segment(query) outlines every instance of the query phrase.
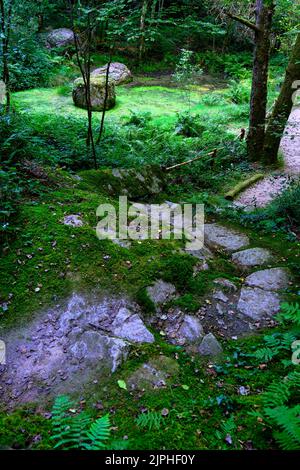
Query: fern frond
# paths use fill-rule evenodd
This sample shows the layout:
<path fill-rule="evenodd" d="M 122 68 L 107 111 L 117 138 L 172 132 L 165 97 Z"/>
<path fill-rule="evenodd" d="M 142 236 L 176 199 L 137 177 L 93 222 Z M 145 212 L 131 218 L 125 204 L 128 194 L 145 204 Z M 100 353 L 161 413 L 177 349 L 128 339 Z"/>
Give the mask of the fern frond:
<path fill-rule="evenodd" d="M 141 413 L 135 420 L 138 426 L 142 428 L 146 428 L 149 430 L 155 429 L 159 429 L 162 423 L 163 419 L 160 413 L 156 412 L 148 412 L 146 413 Z"/>
<path fill-rule="evenodd" d="M 283 405 L 287 402 L 290 396 L 290 386 L 287 382 L 280 383 L 276 382 L 271 384 L 263 394 L 262 396 L 262 400 L 264 407 L 270 408 Z"/>
<path fill-rule="evenodd" d="M 87 442 L 83 444 L 83 447 L 88 450 L 102 450 L 106 447 L 104 442 L 110 437 L 110 423 L 109 416 L 105 415 L 95 421 L 87 432 Z"/>
<path fill-rule="evenodd" d="M 290 450 L 299 449 L 300 445 L 300 405 L 297 405 L 293 407 L 283 406 L 279 406 L 273 409 L 269 408 L 265 409 L 265 412 L 268 418 L 269 418 L 273 421 L 275 425 L 279 427 L 281 431 L 276 433 L 274 436 L 278 441 L 282 449 L 286 450 Z"/>
<path fill-rule="evenodd" d="M 277 316 L 277 320 L 282 323 L 286 322 L 290 323 L 290 322 L 296 325 L 300 326 L 300 307 L 299 303 L 285 303 L 281 304 L 281 309 L 278 315 Z"/>

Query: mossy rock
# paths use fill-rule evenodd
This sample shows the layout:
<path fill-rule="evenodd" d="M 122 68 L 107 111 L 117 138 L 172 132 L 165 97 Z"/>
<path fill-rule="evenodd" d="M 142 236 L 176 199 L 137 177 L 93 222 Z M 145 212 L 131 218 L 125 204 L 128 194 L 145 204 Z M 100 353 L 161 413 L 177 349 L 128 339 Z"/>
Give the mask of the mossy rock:
<path fill-rule="evenodd" d="M 113 82 L 114 80 L 115 85 L 125 84 L 131 82 L 133 79 L 131 71 L 128 68 L 125 64 L 117 62 L 114 62 L 110 64 L 109 69 L 109 77 Z M 102 67 L 95 69 L 91 74 L 92 77 L 106 77 L 108 64 L 107 64 Z"/>
<path fill-rule="evenodd" d="M 130 390 L 144 390 L 149 391 L 156 389 L 164 388 L 172 382 L 172 380 L 179 372 L 179 365 L 175 360 L 165 356 L 160 356 L 155 358 L 150 359 L 147 363 L 142 364 L 139 368 L 135 370 L 129 378 L 127 382 Z"/>
<path fill-rule="evenodd" d="M 136 169 L 116 169 L 92 170 L 82 171 L 80 174 L 83 180 L 83 186 L 87 185 L 91 188 L 107 193 L 114 196 L 128 196 L 128 198 L 142 199 L 148 196 L 160 194 L 164 190 L 165 184 L 165 180 L 164 173 L 158 165 L 151 165 Z"/>
<path fill-rule="evenodd" d="M 106 81 L 105 77 L 98 76 L 96 77 L 91 77 L 90 82 L 91 99 L 92 111 L 103 111 L 105 103 L 106 91 Z M 72 94 L 74 105 L 80 108 L 87 109 L 86 96 L 86 92 L 84 82 L 82 78 L 79 78 L 74 81 Z M 113 81 L 109 81 L 107 88 L 108 93 L 106 101 L 106 111 L 114 107 L 116 103 L 115 85 Z"/>

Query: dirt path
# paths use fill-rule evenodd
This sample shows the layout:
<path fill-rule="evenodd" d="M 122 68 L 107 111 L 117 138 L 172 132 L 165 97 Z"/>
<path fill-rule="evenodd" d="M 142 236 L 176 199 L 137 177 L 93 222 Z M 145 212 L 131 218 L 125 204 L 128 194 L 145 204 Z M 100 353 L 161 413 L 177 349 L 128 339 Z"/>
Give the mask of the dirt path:
<path fill-rule="evenodd" d="M 239 195 L 239 197 L 234 201 L 247 207 L 264 207 L 285 189 L 287 188 L 293 178 L 300 175 L 300 108 L 295 108 L 291 114 L 284 136 L 281 143 L 281 147 L 284 157 L 284 169 L 280 172 L 275 172 L 247 189 Z"/>

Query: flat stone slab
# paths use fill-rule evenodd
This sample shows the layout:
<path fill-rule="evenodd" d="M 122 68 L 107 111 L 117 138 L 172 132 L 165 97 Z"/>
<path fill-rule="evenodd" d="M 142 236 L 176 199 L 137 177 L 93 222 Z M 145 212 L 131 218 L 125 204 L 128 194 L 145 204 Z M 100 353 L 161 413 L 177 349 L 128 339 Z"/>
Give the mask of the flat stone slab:
<path fill-rule="evenodd" d="M 262 248 L 253 248 L 233 253 L 232 257 L 232 261 L 239 267 L 244 268 L 249 268 L 257 266 L 261 266 L 265 265 L 274 261 L 274 257 L 270 251 Z"/>
<path fill-rule="evenodd" d="M 260 320 L 265 318 L 270 317 L 278 313 L 280 309 L 280 305 L 281 301 L 280 296 L 275 292 L 266 291 L 256 287 L 243 287 L 241 292 L 237 307 L 238 311 L 244 315 L 254 320 Z"/>
<path fill-rule="evenodd" d="M 241 249 L 249 245 L 249 239 L 246 235 L 242 233 L 214 223 L 215 224 L 205 224 L 205 243 L 212 249 L 221 249 L 226 251 L 230 253 Z"/>
<path fill-rule="evenodd" d="M 281 289 L 285 289 L 288 287 L 289 279 L 289 273 L 287 269 L 281 268 L 270 268 L 272 269 L 267 269 L 255 272 L 248 276 L 245 280 L 245 284 L 250 287 L 258 287 L 265 290 L 270 291 L 276 291 Z"/>

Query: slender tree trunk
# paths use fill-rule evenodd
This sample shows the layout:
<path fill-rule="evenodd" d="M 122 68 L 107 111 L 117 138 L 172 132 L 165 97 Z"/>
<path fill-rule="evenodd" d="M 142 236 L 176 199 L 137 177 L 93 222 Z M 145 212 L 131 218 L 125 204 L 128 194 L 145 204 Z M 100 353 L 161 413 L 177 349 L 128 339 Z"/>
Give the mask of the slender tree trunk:
<path fill-rule="evenodd" d="M 273 109 L 272 113 L 267 126 L 265 138 L 264 151 L 264 157 L 267 163 L 272 163 L 276 162 L 282 136 L 290 114 L 293 107 L 293 99 L 296 89 L 300 87 L 300 32 L 298 34 L 287 69 L 284 82 L 282 86 L 281 91 Z"/>
<path fill-rule="evenodd" d="M 109 61 L 107 65 L 106 75 L 105 86 L 105 93 L 104 106 L 101 119 L 100 128 L 98 138 L 96 142 L 97 146 L 99 144 L 102 138 L 103 133 L 104 129 L 105 116 L 106 112 L 107 101 L 108 95 L 109 75 L 110 68 L 112 60 L 112 54 L 110 53 Z"/>
<path fill-rule="evenodd" d="M 3 81 L 5 85 L 6 105 L 6 112 L 9 113 L 11 104 L 10 87 L 9 59 L 9 52 L 10 34 L 12 14 L 12 1 L 9 2 L 7 6 L 7 14 L 5 10 L 4 0 L 0 0 L 0 22 L 1 44 L 1 50 L 3 59 L 2 76 Z"/>
<path fill-rule="evenodd" d="M 139 55 L 139 62 L 141 62 L 144 56 L 145 50 L 145 35 L 146 23 L 145 25 L 146 17 L 149 5 L 149 0 L 143 0 L 141 12 L 140 21 L 140 36 Z"/>
<path fill-rule="evenodd" d="M 92 29 L 90 20 L 90 16 L 88 13 L 88 22 L 86 34 L 86 40 L 85 44 L 80 44 L 79 37 L 75 30 L 74 9 L 72 0 L 69 0 L 72 28 L 74 36 L 74 41 L 77 63 L 80 69 L 80 70 L 84 84 L 85 92 L 85 98 L 87 109 L 88 123 L 87 138 L 86 140 L 88 157 L 91 152 L 94 163 L 95 169 L 97 169 L 97 165 L 96 150 L 93 132 L 92 123 L 93 115 L 92 111 L 90 78 L 91 74 L 91 53 L 90 49 L 92 37 Z"/>
<path fill-rule="evenodd" d="M 269 61 L 271 41 L 271 32 L 272 20 L 274 12 L 274 3 L 267 0 L 257 0 L 256 5 L 256 18 L 255 43 L 255 47 L 252 84 L 250 112 L 250 116 L 249 131 L 247 139 L 247 146 L 250 159 L 254 161 L 261 159 L 264 142 L 267 106 L 268 88 L 268 77 Z"/>

